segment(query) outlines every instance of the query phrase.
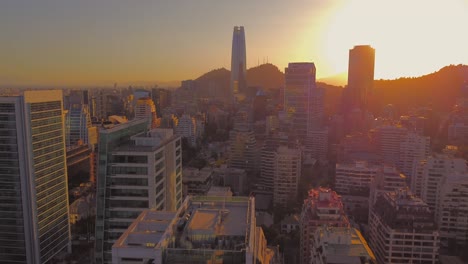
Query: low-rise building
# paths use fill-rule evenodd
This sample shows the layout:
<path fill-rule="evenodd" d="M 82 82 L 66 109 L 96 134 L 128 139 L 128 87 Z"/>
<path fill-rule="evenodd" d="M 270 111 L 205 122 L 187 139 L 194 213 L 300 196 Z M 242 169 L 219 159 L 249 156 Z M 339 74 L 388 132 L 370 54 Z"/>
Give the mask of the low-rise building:
<path fill-rule="evenodd" d="M 125 263 L 141 263 L 170 264 L 199 263 L 212 263 L 235 264 L 241 263 L 254 264 L 273 263 L 274 257 L 274 251 L 268 247 L 262 229 L 256 226 L 255 207 L 254 197 L 225 197 L 203 196 L 188 196 L 177 212 L 158 212 L 152 209 L 143 211 L 140 215 L 115 243 L 112 248 L 112 263 L 118 264 Z"/>

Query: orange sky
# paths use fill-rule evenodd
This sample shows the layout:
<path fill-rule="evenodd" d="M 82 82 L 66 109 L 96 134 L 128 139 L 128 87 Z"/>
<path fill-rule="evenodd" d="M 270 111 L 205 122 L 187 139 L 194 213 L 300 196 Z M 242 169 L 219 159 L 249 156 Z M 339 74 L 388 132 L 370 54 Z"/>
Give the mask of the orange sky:
<path fill-rule="evenodd" d="M 166 81 L 195 78 L 212 69 L 224 67 L 229 69 L 232 29 L 236 25 L 245 25 L 248 67 L 253 67 L 267 59 L 282 70 L 290 61 L 312 61 L 316 63 L 318 78 L 347 71 L 348 50 L 355 45 L 370 44 L 376 49 L 376 78 L 396 78 L 402 76 L 416 76 L 432 72 L 449 64 L 468 63 L 468 38 L 466 34 L 468 23 L 468 0 L 413 0 L 409 1 L 355 0 L 238 1 L 203 0 L 191 1 L 156 1 L 144 0 L 135 2 L 123 0 L 81 1 L 43 0 L 33 1 L 20 0 L 0 2 L 0 30 L 2 37 L 0 48 L 0 85 L 14 84 L 33 85 L 111 85 L 115 82 L 120 83 Z"/>

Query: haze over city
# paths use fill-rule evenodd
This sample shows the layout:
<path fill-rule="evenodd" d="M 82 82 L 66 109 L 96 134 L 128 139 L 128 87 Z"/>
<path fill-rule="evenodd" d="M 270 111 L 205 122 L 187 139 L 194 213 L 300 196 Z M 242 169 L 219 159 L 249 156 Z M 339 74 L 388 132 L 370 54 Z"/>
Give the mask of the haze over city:
<path fill-rule="evenodd" d="M 282 70 L 291 61 L 308 61 L 317 64 L 317 77 L 321 78 L 347 72 L 347 53 L 350 47 L 360 44 L 370 44 L 379 51 L 376 55 L 375 79 L 391 79 L 406 76 L 418 76 L 432 72 L 450 64 L 468 63 L 468 39 L 464 33 L 464 25 L 468 25 L 468 2 L 463 0 L 430 1 L 369 1 L 320 0 L 306 1 L 218 1 L 207 0 L 193 1 L 142 1 L 134 2 L 122 0 L 88 1 L 65 1 L 55 0 L 33 1 L 3 1 L 0 5 L 0 31 L 2 35 L 2 44 L 0 48 L 0 85 L 87 85 L 110 85 L 118 83 L 146 82 L 150 83 L 176 81 L 195 78 L 210 70 L 223 67 L 230 69 L 230 27 L 240 24 L 246 26 L 247 60 L 247 69 L 267 61 L 276 65 Z"/>
<path fill-rule="evenodd" d="M 1 1 L 0 6 L 0 237 L 0 263 L 29 264 L 361 264 L 468 264 L 468 37 L 468 0 L 423 1 L 331 0 L 266 1 L 180 0 L 165 1 L 91 0 Z"/>

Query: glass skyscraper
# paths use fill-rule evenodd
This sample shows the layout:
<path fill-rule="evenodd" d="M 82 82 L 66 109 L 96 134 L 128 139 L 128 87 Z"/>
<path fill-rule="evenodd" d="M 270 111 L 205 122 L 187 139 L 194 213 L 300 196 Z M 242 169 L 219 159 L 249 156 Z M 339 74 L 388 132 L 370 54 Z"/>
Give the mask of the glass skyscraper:
<path fill-rule="evenodd" d="M 247 87 L 246 80 L 246 49 L 244 27 L 242 26 L 235 26 L 233 32 L 232 46 L 231 69 L 231 92 L 234 95 L 245 91 Z"/>
<path fill-rule="evenodd" d="M 288 116 L 292 126 L 292 128 L 299 139 L 305 139 L 313 129 L 320 127 L 323 118 L 324 110 L 323 99 L 324 101 L 324 91 L 316 86 L 316 69 L 314 63 L 304 62 L 297 63 L 289 63 L 289 64 L 285 71 L 284 109 Z"/>
<path fill-rule="evenodd" d="M 65 145 L 64 120 L 62 112 L 62 90 L 53 91 L 25 91 L 22 96 L 0 97 L 0 263 L 46 263 L 58 253 L 70 248 L 70 236 Z"/>

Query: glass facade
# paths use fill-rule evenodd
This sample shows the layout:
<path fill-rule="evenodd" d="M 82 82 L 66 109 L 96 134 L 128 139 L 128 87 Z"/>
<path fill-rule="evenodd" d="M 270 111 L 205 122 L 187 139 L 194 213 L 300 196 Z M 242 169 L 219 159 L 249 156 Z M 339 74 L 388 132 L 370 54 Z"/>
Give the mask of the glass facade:
<path fill-rule="evenodd" d="M 26 263 L 26 253 L 25 236 L 23 216 L 22 195 L 19 163 L 18 144 L 16 126 L 15 104 L 0 103 L 0 257 L 0 263 Z"/>
<path fill-rule="evenodd" d="M 29 103 L 29 107 L 31 122 L 32 151 L 34 178 L 36 189 L 36 205 L 38 225 L 38 236 L 40 248 L 40 256 L 41 262 L 45 262 L 62 250 L 67 247 L 69 240 L 68 204 L 66 162 L 65 152 L 64 131 L 62 115 L 62 101 L 50 101 L 48 102 Z"/>
<path fill-rule="evenodd" d="M 147 179 L 133 178 L 124 177 L 120 178 L 113 178 L 107 182 L 107 175 L 120 173 L 125 174 L 129 172 L 136 172 L 131 174 L 137 174 L 135 167 L 127 169 L 124 167 L 110 167 L 110 163 L 114 162 L 114 157 L 116 162 L 129 161 L 128 157 L 112 156 L 112 151 L 124 143 L 130 140 L 131 136 L 144 132 L 147 128 L 147 122 L 143 120 L 122 125 L 118 127 L 100 131 L 98 148 L 99 156 L 97 186 L 97 202 L 95 239 L 95 249 L 96 263 L 107 263 L 111 262 L 111 249 L 113 242 L 106 241 L 112 241 L 118 238 L 122 232 L 108 232 L 108 230 L 117 227 L 121 228 L 120 230 L 126 229 L 133 219 L 138 216 L 141 210 L 135 211 L 128 209 L 124 209 L 120 211 L 109 210 L 109 197 L 123 191 L 117 191 L 110 187 L 113 185 L 120 185 L 147 186 Z M 138 163 L 142 162 L 141 158 L 134 158 L 131 163 Z M 143 172 L 138 170 L 138 174 Z M 142 170 L 147 168 L 138 168 Z M 143 189 L 141 194 L 144 195 Z"/>
<path fill-rule="evenodd" d="M 0 97 L 0 263 L 45 263 L 68 247 L 70 242 L 70 231 L 69 227 L 67 181 L 64 124 L 62 113 L 62 91 L 25 91 L 23 96 Z"/>

